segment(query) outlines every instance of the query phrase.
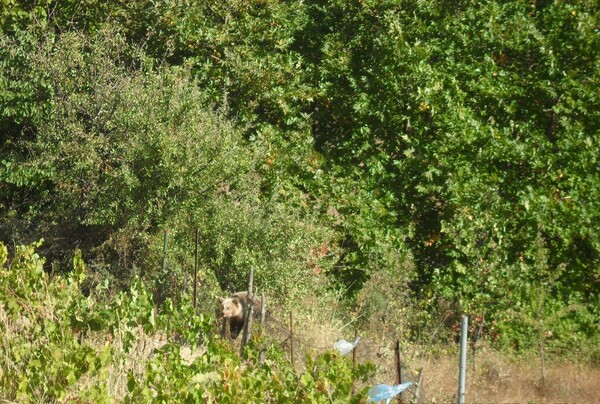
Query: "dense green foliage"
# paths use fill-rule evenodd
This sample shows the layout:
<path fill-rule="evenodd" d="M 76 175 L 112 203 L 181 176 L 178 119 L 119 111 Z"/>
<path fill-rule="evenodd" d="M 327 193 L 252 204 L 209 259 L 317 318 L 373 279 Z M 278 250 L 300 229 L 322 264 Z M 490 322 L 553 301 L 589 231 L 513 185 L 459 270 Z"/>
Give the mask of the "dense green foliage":
<path fill-rule="evenodd" d="M 34 8 L 17 0 L 4 3 L 1 12 L 0 126 L 4 140 L 0 148 L 0 238 L 28 242 L 44 235 L 51 259 L 65 260 L 77 244 L 93 259 L 93 271 L 128 284 L 134 273 L 152 281 L 159 296 L 178 295 L 191 264 L 193 229 L 201 228 L 203 281 L 229 288 L 243 284 L 248 266 L 256 268 L 259 283 L 277 296 L 298 297 L 327 286 L 340 286 L 362 299 L 361 289 L 374 290 L 391 275 L 414 310 L 414 326 L 436 326 L 441 306 L 482 316 L 502 345 L 526 347 L 538 342 L 541 324 L 553 331 L 552 343 L 559 348 L 578 340 L 594 344 L 599 337 L 600 277 L 600 118 L 599 7 L 596 1 L 457 1 L 347 0 L 190 2 L 173 0 L 113 2 L 38 2 Z M 169 273 L 160 268 L 162 233 L 173 232 Z"/>
<path fill-rule="evenodd" d="M 109 29 L 87 39 L 79 34 L 63 34 L 57 44 L 54 36 L 39 41 L 25 34 L 16 41 L 6 38 L 5 54 L 11 77 L 6 93 L 29 107 L 22 132 L 35 131 L 29 136 L 16 135 L 6 143 L 7 158 L 2 161 L 5 217 L 3 232 L 6 236 L 21 239 L 43 234 L 49 244 L 51 258 L 64 260 L 76 244 L 94 258 L 94 270 L 127 285 L 135 273 L 152 282 L 159 295 L 173 295 L 184 282 L 183 268 L 190 268 L 193 255 L 192 239 L 195 227 L 200 229 L 203 267 L 218 269 L 217 280 L 226 289 L 244 285 L 246 268 L 252 266 L 259 282 L 272 290 L 283 290 L 291 283 L 298 287 L 288 292 L 290 298 L 309 287 L 310 282 L 303 274 L 308 249 L 327 240 L 327 231 L 310 220 L 298 221 L 292 210 L 260 196 L 260 178 L 253 167 L 261 151 L 244 147 L 240 131 L 219 114 L 203 106 L 204 97 L 185 68 L 153 67 L 151 61 L 126 45 L 122 36 Z M 161 259 L 164 230 L 171 231 L 170 266 L 158 269 Z M 34 50 L 24 59 L 18 54 L 24 41 Z M 4 114 L 16 121 L 18 110 L 7 107 Z M 207 283 L 216 277 L 209 271 Z"/>
<path fill-rule="evenodd" d="M 292 399 L 297 402 L 356 402 L 366 395 L 365 389 L 352 391 L 354 382 L 367 379 L 373 372 L 373 365 L 366 364 L 353 369 L 351 360 L 328 352 L 308 360 L 306 372 L 296 373 L 280 351 L 270 348 L 263 362 L 258 363 L 257 357 L 262 341 L 256 338 L 241 357 L 219 338 L 215 337 L 211 319 L 195 314 L 189 300 L 176 309 L 169 299 L 157 314 L 150 293 L 136 282 L 127 293 L 120 293 L 110 298 L 99 298 L 103 291 L 101 287 L 88 297 L 81 295 L 79 288 L 85 277 L 85 267 L 79 250 L 73 261 L 74 269 L 68 277 L 49 277 L 43 270 L 44 261 L 35 251 L 36 246 L 16 247 L 16 255 L 9 260 L 7 247 L 0 243 L 0 323 L 2 354 L 0 358 L 0 398 L 6 400 L 51 402 L 76 401 L 111 402 L 117 401 L 136 402 L 166 401 L 215 402 L 280 402 Z M 167 334 L 166 344 L 147 352 L 144 343 L 160 333 Z M 180 344 L 175 336 L 189 342 L 197 355 L 183 354 L 191 347 Z"/>

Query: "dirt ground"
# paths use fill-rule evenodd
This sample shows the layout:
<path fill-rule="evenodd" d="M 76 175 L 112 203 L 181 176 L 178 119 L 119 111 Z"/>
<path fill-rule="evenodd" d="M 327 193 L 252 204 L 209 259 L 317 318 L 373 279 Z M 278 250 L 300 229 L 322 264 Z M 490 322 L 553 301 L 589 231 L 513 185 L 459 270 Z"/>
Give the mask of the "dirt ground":
<path fill-rule="evenodd" d="M 545 377 L 542 379 L 539 361 L 535 358 L 527 359 L 509 359 L 496 352 L 481 352 L 477 355 L 474 366 L 471 360 L 467 369 L 465 399 L 467 403 L 574 403 L 589 404 L 600 403 L 600 369 L 558 360 L 546 364 Z M 436 403 L 456 402 L 458 390 L 458 356 L 451 355 L 429 360 L 416 360 L 412 367 L 418 369 L 423 368 L 423 379 L 422 384 L 425 395 L 425 402 Z"/>

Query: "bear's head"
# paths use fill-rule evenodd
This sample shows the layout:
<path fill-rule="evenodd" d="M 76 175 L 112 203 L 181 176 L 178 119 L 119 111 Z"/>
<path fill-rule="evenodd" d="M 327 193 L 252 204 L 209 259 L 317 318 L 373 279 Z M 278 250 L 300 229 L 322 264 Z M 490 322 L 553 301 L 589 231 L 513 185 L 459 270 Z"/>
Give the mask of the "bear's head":
<path fill-rule="evenodd" d="M 238 297 L 231 298 L 221 298 L 221 311 L 223 318 L 227 318 L 236 317 L 242 314 L 243 310 L 242 303 Z"/>

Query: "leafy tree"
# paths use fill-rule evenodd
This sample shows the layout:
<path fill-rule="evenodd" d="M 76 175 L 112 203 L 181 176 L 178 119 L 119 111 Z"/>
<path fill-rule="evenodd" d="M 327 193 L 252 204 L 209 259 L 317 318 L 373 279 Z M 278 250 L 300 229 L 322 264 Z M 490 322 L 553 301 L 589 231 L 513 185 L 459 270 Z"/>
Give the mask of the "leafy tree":
<path fill-rule="evenodd" d="M 164 68 L 159 76 L 183 74 L 188 82 L 201 88 L 203 98 L 243 126 L 237 132 L 250 159 L 242 165 L 254 174 L 237 178 L 234 195 L 252 195 L 266 205 L 265 211 L 254 211 L 252 198 L 237 213 L 281 227 L 280 240 L 314 227 L 314 238 L 296 250 L 292 265 L 300 275 L 300 252 L 322 247 L 332 253 L 327 266 L 330 277 L 355 293 L 385 266 L 409 279 L 416 298 L 428 301 L 452 299 L 460 310 L 478 312 L 500 319 L 508 304 L 534 301 L 545 275 L 540 273 L 539 249 L 549 250 L 544 266 L 556 275 L 545 299 L 551 311 L 584 304 L 596 315 L 600 243 L 596 229 L 600 188 L 598 157 L 598 5 L 593 1 L 470 1 L 448 2 L 311 0 L 302 2 L 249 1 L 159 2 L 136 1 L 107 7 L 91 1 L 85 12 L 74 13 L 71 2 L 55 8 L 55 26 L 67 31 L 75 27 L 95 32 L 105 19 L 120 25 L 123 38 L 142 46 L 157 66 L 166 61 L 178 69 Z M 1 120 L 14 136 L 26 132 L 46 95 L 56 90 L 44 84 L 42 70 L 20 71 L 31 64 L 29 52 L 19 53 L 5 46 L 3 97 L 13 109 Z M 241 264 L 283 269 L 285 242 L 269 253 L 265 245 L 257 255 L 232 240 L 249 240 L 261 233 L 252 225 L 233 233 L 223 214 L 207 214 L 209 208 L 195 217 L 218 219 L 204 235 L 206 243 L 224 250 L 209 252 L 211 265 L 225 265 L 220 281 L 231 284 Z M 11 206 L 32 198 L 16 181 L 35 182 L 37 193 L 49 192 L 47 179 L 58 174 L 39 164 L 16 168 L 14 161 L 25 158 L 27 147 L 10 148 L 2 173 L 14 196 Z M 117 215 L 100 196 L 98 185 L 95 197 L 88 200 L 90 212 L 104 220 Z M 153 198 L 160 208 L 152 229 L 190 222 L 179 218 Z M 143 223 L 139 214 L 149 208 L 138 200 L 122 211 L 124 223 Z M 582 310 L 567 316 L 584 335 L 596 334 Z M 133 55 L 122 55 L 122 66 L 152 64 Z M 309 227 L 287 227 L 292 210 Z M 155 230 L 153 257 L 160 255 L 160 241 Z M 229 234 L 219 242 L 210 244 L 222 230 Z M 15 29 L 12 37 L 31 48 Z M 242 185 L 254 183 L 258 173 L 260 189 Z M 13 28 L 28 18 L 6 22 Z M 85 124 L 94 127 L 92 111 Z M 100 121 L 110 122 L 103 108 Z M 173 197 L 159 187 L 157 194 Z M 138 192 L 151 184 L 140 182 Z"/>
<path fill-rule="evenodd" d="M 209 104 L 185 67 L 156 66 L 136 49 L 127 46 L 119 32 L 107 29 L 93 36 L 69 33 L 36 42 L 20 73 L 23 81 L 30 75 L 36 77 L 46 91 L 41 100 L 25 97 L 21 107 L 30 102 L 37 106 L 31 117 L 33 138 L 21 138 L 14 148 L 7 147 L 2 178 L 5 189 L 32 195 L 25 206 L 18 200 L 4 199 L 4 213 L 9 219 L 4 226 L 4 237 L 27 238 L 41 233 L 49 240 L 51 257 L 64 259 L 71 245 L 78 245 L 94 259 L 93 269 L 127 284 L 134 273 L 154 281 L 158 289 L 171 295 L 181 288 L 192 261 L 193 251 L 190 245 L 194 229 L 200 229 L 203 242 L 202 263 L 214 287 L 214 269 L 222 287 L 241 287 L 245 281 L 248 266 L 254 266 L 258 277 L 265 281 L 264 288 L 281 294 L 285 285 L 312 279 L 305 276 L 307 256 L 312 248 L 327 240 L 327 233 L 309 220 L 291 216 L 288 209 L 259 195 L 260 177 L 252 168 L 260 154 L 245 147 L 239 129 L 205 105 Z M 157 269 L 163 253 L 160 242 L 163 232 L 172 229 L 174 234 L 167 274 Z M 19 231 L 19 222 L 29 223 L 28 227 Z M 11 152 L 26 149 L 27 155 Z M 20 44 L 13 41 L 12 46 L 17 50 Z"/>

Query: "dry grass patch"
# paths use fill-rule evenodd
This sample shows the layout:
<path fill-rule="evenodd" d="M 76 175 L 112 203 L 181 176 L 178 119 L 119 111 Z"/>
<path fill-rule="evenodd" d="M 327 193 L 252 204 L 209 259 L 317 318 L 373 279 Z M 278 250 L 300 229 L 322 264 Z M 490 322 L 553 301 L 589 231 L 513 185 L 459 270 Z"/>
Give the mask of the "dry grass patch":
<path fill-rule="evenodd" d="M 542 381 L 538 359 L 509 358 L 487 348 L 477 354 L 475 365 L 470 361 L 467 371 L 466 402 L 508 403 L 595 403 L 600 396 L 600 369 L 560 360 L 547 364 L 545 382 Z M 412 363 L 413 367 L 424 367 L 423 387 L 430 403 L 456 402 L 458 386 L 458 353 L 436 358 L 418 359 Z"/>

